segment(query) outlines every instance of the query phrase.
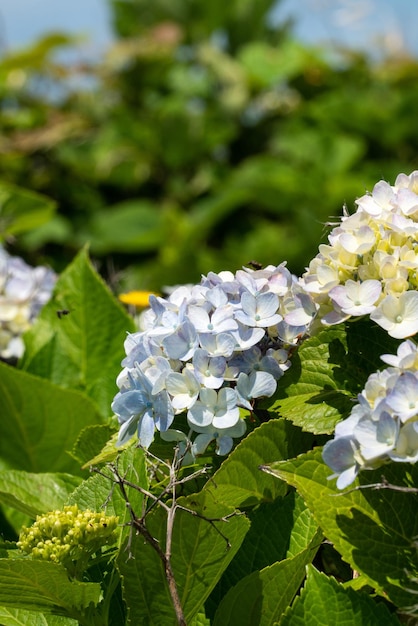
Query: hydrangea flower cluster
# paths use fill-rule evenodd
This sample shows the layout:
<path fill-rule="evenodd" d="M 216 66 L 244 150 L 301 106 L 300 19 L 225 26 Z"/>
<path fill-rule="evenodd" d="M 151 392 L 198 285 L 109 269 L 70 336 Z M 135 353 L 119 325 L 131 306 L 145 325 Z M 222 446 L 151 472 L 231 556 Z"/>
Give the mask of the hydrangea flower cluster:
<path fill-rule="evenodd" d="M 35 559 L 48 560 L 63 564 L 72 576 L 82 573 L 87 566 L 88 561 L 93 554 L 100 550 L 102 546 L 112 544 L 116 539 L 116 530 L 119 519 L 115 516 L 109 516 L 88 510 L 80 511 L 76 505 L 64 507 L 63 511 L 59 510 L 37 516 L 36 520 L 32 526 L 22 528 L 17 546 L 21 550 Z"/>
<path fill-rule="evenodd" d="M 407 462 L 413 463 L 418 461 L 418 349 L 414 342 L 407 340 L 398 347 L 397 355 L 382 354 L 381 360 L 391 366 L 381 371 L 374 373 L 369 377 L 363 390 L 358 397 L 358 401 L 348 418 L 337 424 L 334 439 L 326 443 L 323 450 L 323 459 L 336 473 L 329 478 L 338 477 L 337 487 L 343 489 L 353 482 L 360 470 L 376 468 L 388 461 Z"/>
<path fill-rule="evenodd" d="M 18 358 L 23 354 L 24 346 L 21 336 L 32 324 L 41 309 L 51 297 L 51 293 L 56 280 L 56 275 L 52 270 L 41 266 L 33 268 L 27 264 L 19 257 L 10 256 L 4 249 L 0 247 L 0 357 L 5 359 Z"/>
<path fill-rule="evenodd" d="M 236 272 L 209 273 L 198 285 L 177 287 L 166 299 L 151 295 L 149 299 L 150 308 L 142 314 L 142 330 L 127 337 L 125 344 L 126 357 L 122 362 L 123 369 L 117 380 L 119 390 L 111 406 L 121 425 L 117 445 L 123 445 L 137 433 L 140 444 L 145 447 L 151 445 L 156 428 L 166 440 L 178 440 L 184 449 L 187 445 L 193 455 L 203 453 L 211 441 L 215 441 L 217 454 L 226 455 L 232 447 L 234 438 L 241 437 L 247 429 L 240 409 L 252 410 L 256 399 L 273 395 L 279 379 L 290 364 L 289 359 L 291 349 L 307 331 L 316 313 L 316 308 L 309 295 L 303 292 L 296 279 L 283 264 L 258 270 L 245 268 Z M 176 415 L 186 413 L 189 433 L 170 428 Z"/>
<path fill-rule="evenodd" d="M 403 339 L 418 333 L 418 170 L 409 175 L 399 174 L 393 187 L 383 181 L 377 182 L 371 194 L 367 194 L 357 200 L 357 211 L 351 215 L 345 212 L 340 224 L 332 230 L 329 236 L 329 245 L 320 245 L 318 254 L 311 262 L 302 279 L 302 283 L 307 292 L 311 294 L 319 307 L 319 317 L 324 324 L 337 324 L 353 316 L 367 315 L 395 338 Z"/>

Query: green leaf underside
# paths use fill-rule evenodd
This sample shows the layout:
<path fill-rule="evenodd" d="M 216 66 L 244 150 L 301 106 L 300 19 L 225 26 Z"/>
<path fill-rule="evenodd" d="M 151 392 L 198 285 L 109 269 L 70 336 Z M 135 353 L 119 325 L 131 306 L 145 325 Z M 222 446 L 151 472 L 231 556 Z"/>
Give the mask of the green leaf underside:
<path fill-rule="evenodd" d="M 23 369 L 48 379 L 57 385 L 82 391 L 88 395 L 97 405 L 102 415 L 107 418 L 111 413 L 110 405 L 117 390 L 115 380 L 120 370 L 120 362 L 125 356 L 123 345 L 127 332 L 135 331 L 134 322 L 112 295 L 103 281 L 92 267 L 86 252 L 82 251 L 61 275 L 57 282 L 52 299 L 42 310 L 35 324 L 25 336 L 26 349 L 22 364 Z M 65 316 L 59 311 L 66 311 Z"/>
<path fill-rule="evenodd" d="M 49 562 L 26 559 L 13 560 L 9 559 L 0 559 L 0 606 L 20 608 L 47 613 L 52 613 L 71 616 L 72 610 L 79 611 L 93 603 L 95 606 L 100 601 L 101 593 L 100 585 L 96 583 L 90 583 L 70 582 L 65 568 L 59 564 Z"/>
<path fill-rule="evenodd" d="M 0 474 L 0 502 L 34 518 L 39 514 L 59 509 L 63 506 L 69 495 L 80 483 L 81 478 L 68 474 L 33 473 L 14 470 L 3 470 Z"/>
<path fill-rule="evenodd" d="M 318 572 L 313 566 L 307 565 L 307 579 L 300 596 L 296 598 L 291 608 L 287 610 L 280 622 L 280 626 L 334 626 L 339 625 L 372 626 L 399 626 L 400 622 L 395 615 L 391 614 L 386 606 L 381 602 L 377 602 L 364 593 L 359 593 L 345 588 L 333 578 Z"/>
<path fill-rule="evenodd" d="M 80 465 L 70 457 L 67 451 L 71 450 L 82 428 L 90 424 L 96 424 L 102 421 L 90 399 L 75 391 L 63 389 L 45 380 L 0 363 L 0 414 L 8 417 L 0 421 L 0 455 L 13 468 L 36 472 L 61 472 L 80 473 Z"/>
<path fill-rule="evenodd" d="M 370 585 L 380 593 L 386 593 L 394 604 L 405 608 L 416 603 L 417 586 L 412 579 L 418 575 L 417 549 L 412 543 L 418 534 L 417 496 L 388 489 L 380 490 L 364 489 L 347 493 L 336 489 L 335 480 L 328 480 L 332 470 L 322 462 L 321 449 L 316 449 L 295 459 L 273 463 L 268 470 L 298 489 L 327 538 L 331 540 L 346 562 L 363 575 Z M 381 482 L 382 473 L 390 483 L 405 486 L 418 485 L 418 466 L 392 463 L 378 470 L 364 472 L 357 483 L 364 485 Z"/>
<path fill-rule="evenodd" d="M 260 472 L 259 467 L 278 459 L 286 459 L 310 448 L 313 440 L 312 435 L 304 433 L 285 420 L 276 419 L 263 424 L 247 436 L 233 451 L 206 485 L 205 490 L 212 494 L 215 501 L 224 503 L 233 507 L 245 507 L 252 506 L 261 502 L 273 502 L 279 495 L 283 496 L 287 490 L 286 485 L 274 481 L 271 477 Z"/>
<path fill-rule="evenodd" d="M 396 351 L 396 342 L 380 329 L 368 320 L 361 320 L 353 323 L 344 324 L 324 330 L 303 342 L 298 351 L 292 358 L 292 366 L 278 386 L 278 390 L 273 399 L 265 400 L 262 404 L 270 411 L 285 417 L 305 430 L 318 434 L 332 433 L 337 422 L 349 415 L 353 405 L 353 400 L 363 387 L 368 377 L 374 370 L 385 367 L 379 357 L 384 353 Z"/>

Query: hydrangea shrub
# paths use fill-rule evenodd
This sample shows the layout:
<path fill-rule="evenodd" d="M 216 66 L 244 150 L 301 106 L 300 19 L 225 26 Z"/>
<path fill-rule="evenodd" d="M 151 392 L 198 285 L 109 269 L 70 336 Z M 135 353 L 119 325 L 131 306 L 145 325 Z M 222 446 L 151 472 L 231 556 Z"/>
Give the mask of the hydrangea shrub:
<path fill-rule="evenodd" d="M 0 623 L 34 623 L 100 625 L 263 626 L 303 624 L 374 626 L 415 623 L 418 612 L 417 504 L 418 480 L 418 379 L 416 259 L 418 202 L 417 172 L 399 176 L 393 187 L 382 181 L 358 201 L 356 213 L 345 212 L 301 278 L 292 276 L 285 264 L 206 275 L 198 285 L 178 286 L 165 297 L 150 295 L 148 308 L 140 317 L 140 330 L 97 274 L 84 250 L 56 281 L 54 292 L 24 336 L 25 354 L 16 367 L 0 362 L 0 530 Z M 24 270 L 23 286 L 45 283 L 28 280 Z M 36 288 L 21 288 L 35 300 Z M 56 315 L 64 306 L 69 315 Z"/>

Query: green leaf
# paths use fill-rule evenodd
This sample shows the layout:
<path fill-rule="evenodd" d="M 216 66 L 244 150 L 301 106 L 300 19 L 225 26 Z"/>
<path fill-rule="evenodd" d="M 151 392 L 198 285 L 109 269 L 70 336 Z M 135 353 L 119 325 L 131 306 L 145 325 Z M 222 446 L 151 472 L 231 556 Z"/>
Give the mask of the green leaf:
<path fill-rule="evenodd" d="M 27 611 L 28 610 L 0 607 L 0 621 L 3 626 L 78 626 L 79 622 L 71 618 L 53 615 L 44 615 L 43 613 Z"/>
<path fill-rule="evenodd" d="M 313 548 L 309 548 L 292 557 L 255 572 L 244 578 L 234 587 L 229 591 L 220 604 L 213 622 L 213 626 L 234 626 L 238 624 L 242 626 L 269 626 L 279 619 L 294 598 L 305 576 L 305 567 L 315 555 L 318 545 Z"/>
<path fill-rule="evenodd" d="M 63 389 L 45 380 L 0 363 L 0 413 L 3 417 L 0 421 L 0 456 L 13 468 L 34 472 L 66 472 L 80 474 L 80 466 L 67 453 L 73 446 L 82 428 L 89 424 L 101 423 L 102 419 L 98 414 L 95 406 L 90 399 L 75 391 Z"/>
<path fill-rule="evenodd" d="M 343 559 L 364 576 L 366 581 L 381 594 L 386 594 L 396 606 L 407 607 L 416 603 L 417 584 L 412 580 L 418 576 L 417 550 L 413 540 L 418 534 L 418 519 L 415 495 L 387 489 L 381 490 L 364 489 L 346 492 L 337 490 L 334 480 L 329 480 L 331 470 L 322 461 L 320 449 L 316 449 L 295 459 L 272 464 L 267 470 L 297 488 L 326 536 L 340 553 Z M 392 463 L 379 470 L 363 472 L 359 482 L 363 485 L 380 482 L 383 471 L 389 483 L 405 486 L 410 486 L 418 483 L 418 466 Z"/>
<path fill-rule="evenodd" d="M 202 609 L 203 604 L 224 571 L 235 555 L 248 529 L 248 521 L 244 516 L 236 515 L 225 521 L 215 522 L 217 530 L 205 519 L 183 510 L 178 510 L 175 517 L 172 541 L 172 566 L 187 624 Z M 121 550 L 117 565 L 123 577 L 124 598 L 129 608 L 130 624 L 147 624 L 151 626 L 173 626 L 177 623 L 161 560 L 151 545 L 140 536 L 132 536 L 131 545 L 134 558 L 127 560 L 126 551 Z M 181 505 L 194 510 L 209 518 L 219 518 L 232 510 L 213 502 L 208 494 L 197 495 L 181 500 Z M 166 536 L 167 512 L 159 508 L 148 515 L 146 519 L 147 528 L 164 551 Z M 127 547 L 129 537 L 125 543 Z M 227 539 L 230 546 L 228 550 Z"/>
<path fill-rule="evenodd" d="M 222 577 L 210 598 L 210 608 L 215 612 L 218 605 L 229 589 L 238 583 L 241 579 L 255 571 L 262 569 L 286 558 L 295 556 L 309 546 L 317 535 L 315 540 L 318 548 L 321 541 L 322 533 L 318 533 L 318 526 L 309 510 L 304 503 L 302 498 L 293 490 L 283 497 L 279 497 L 272 503 L 263 503 L 248 513 L 251 526 L 236 556 Z"/>
<path fill-rule="evenodd" d="M 38 561 L 27 559 L 14 560 L 10 559 L 0 559 L 0 606 L 59 614 L 70 617 L 91 604 L 97 605 L 101 597 L 101 589 L 99 583 L 90 583 L 70 582 L 65 568 L 59 564 L 43 561 Z"/>
<path fill-rule="evenodd" d="M 115 477 L 106 466 L 99 474 L 95 474 L 83 482 L 76 488 L 68 499 L 67 504 L 76 504 L 82 509 L 88 509 L 98 512 L 105 508 L 108 515 L 118 515 L 120 525 L 128 523 L 131 519 L 127 506 L 119 488 L 115 481 Z M 148 489 L 148 482 L 146 470 L 144 449 L 133 446 L 121 452 L 116 462 L 116 466 L 120 476 L 144 489 Z M 143 496 L 140 491 L 131 487 L 126 487 L 126 492 L 133 510 L 138 517 L 142 516 Z"/>
<path fill-rule="evenodd" d="M 52 200 L 35 192 L 29 191 L 0 181 L 0 237 L 3 238 L 13 236 L 34 229 L 50 220 L 54 213 L 57 204 Z"/>
<path fill-rule="evenodd" d="M 198 613 L 192 620 L 190 623 L 190 626 L 211 626 L 211 624 L 210 620 L 206 617 L 204 613 Z"/>
<path fill-rule="evenodd" d="M 127 333 L 135 330 L 133 321 L 112 295 L 102 280 L 94 270 L 88 258 L 86 251 L 82 251 L 61 275 L 57 282 L 52 299 L 42 310 L 35 324 L 25 337 L 26 349 L 22 365 L 23 369 L 48 379 L 58 385 L 82 391 L 95 401 L 104 417 L 111 415 L 110 404 L 117 390 L 115 380 L 120 371 L 120 362 L 125 356 L 123 345 Z"/>
<path fill-rule="evenodd" d="M 258 467 L 279 458 L 286 459 L 310 448 L 312 443 L 312 436 L 304 433 L 285 420 L 271 420 L 257 428 L 242 441 L 222 464 L 219 470 L 214 474 L 213 479 L 206 484 L 205 490 L 211 494 L 215 500 L 236 508 L 252 506 L 261 502 L 272 502 L 280 495 L 284 495 L 287 490 L 286 486 L 276 483 L 268 476 L 261 473 Z"/>
<path fill-rule="evenodd" d="M 343 624 L 358 626 L 399 626 L 400 623 L 396 615 L 390 613 L 386 605 L 381 602 L 377 603 L 368 595 L 344 588 L 341 584 L 337 583 L 335 579 L 317 571 L 313 566 L 307 565 L 307 578 L 304 588 L 280 622 L 280 626 L 332 626 Z"/>
<path fill-rule="evenodd" d="M 22 471 L 10 470 L 0 471 L 0 502 L 12 507 L 33 518 L 42 513 L 59 509 L 63 506 L 71 492 L 80 484 L 81 478 L 69 474 L 49 473 L 40 473 L 36 474 Z"/>
<path fill-rule="evenodd" d="M 84 469 L 87 465 L 98 464 L 99 462 L 96 457 L 101 454 L 103 450 L 112 438 L 112 436 L 116 435 L 110 444 L 108 452 L 112 454 L 111 458 L 103 460 L 114 460 L 119 451 L 115 446 L 117 435 L 112 427 L 106 424 L 88 426 L 82 430 L 71 452 L 71 456 L 81 463 Z"/>
<path fill-rule="evenodd" d="M 353 406 L 352 400 L 362 389 L 369 375 L 383 365 L 379 357 L 383 353 L 396 351 L 397 342 L 388 337 L 386 333 L 368 320 L 362 320 L 324 330 L 303 342 L 298 351 L 292 358 L 292 366 L 278 386 L 278 390 L 272 401 L 266 401 L 262 404 L 272 412 L 277 412 L 305 430 L 318 434 L 332 433 L 337 422 L 348 416 Z"/>

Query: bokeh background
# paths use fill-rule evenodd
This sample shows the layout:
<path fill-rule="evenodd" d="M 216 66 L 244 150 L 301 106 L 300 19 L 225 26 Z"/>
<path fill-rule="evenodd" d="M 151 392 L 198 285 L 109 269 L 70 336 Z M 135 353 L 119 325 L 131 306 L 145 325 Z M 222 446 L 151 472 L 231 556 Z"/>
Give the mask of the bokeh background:
<path fill-rule="evenodd" d="M 393 183 L 398 173 L 418 169 L 418 40 L 415 35 L 418 10 L 410 1 L 356 0 L 211 0 L 77 0 L 57 6 L 56 0 L 6 0 L 0 10 L 0 236 L 10 253 L 22 255 L 31 264 L 48 263 L 59 272 L 86 243 L 101 273 L 116 291 L 135 289 L 161 290 L 163 286 L 196 281 L 209 270 L 236 269 L 253 261 L 268 265 L 287 260 L 290 270 L 299 275 L 326 238 L 329 223 L 337 220 L 345 203 L 353 211 L 355 200 L 382 178 Z"/>

